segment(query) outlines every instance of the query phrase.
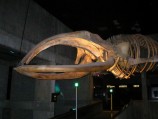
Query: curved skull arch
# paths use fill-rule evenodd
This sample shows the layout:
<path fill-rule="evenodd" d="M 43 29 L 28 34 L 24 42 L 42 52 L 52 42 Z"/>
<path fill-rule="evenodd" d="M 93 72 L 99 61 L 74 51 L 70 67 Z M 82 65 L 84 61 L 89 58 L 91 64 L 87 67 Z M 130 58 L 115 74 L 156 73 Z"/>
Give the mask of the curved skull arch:
<path fill-rule="evenodd" d="M 70 79 L 79 78 L 84 76 L 91 72 L 99 71 L 101 70 L 105 70 L 109 68 L 114 64 L 114 60 L 113 59 L 109 59 L 109 61 L 105 62 L 103 56 L 106 51 L 106 49 L 100 45 L 91 41 L 91 35 L 95 36 L 96 39 L 92 39 L 96 41 L 98 37 L 100 41 L 100 38 L 94 34 L 89 33 L 91 32 L 84 31 L 80 31 L 82 32 L 75 32 L 54 36 L 44 40 L 36 45 L 22 60 L 19 67 L 15 68 L 16 71 L 23 74 L 34 78 L 43 79 L 49 79 L 53 80 L 64 79 Z M 74 47 L 76 47 L 78 52 L 77 55 L 75 63 L 79 65 L 33 65 L 28 65 L 31 60 L 41 52 L 46 49 L 56 45 L 64 45 Z M 101 62 L 92 62 L 95 60 L 103 61 Z M 83 59 L 80 58 L 84 55 L 85 55 Z M 59 72 L 61 73 L 56 73 Z"/>

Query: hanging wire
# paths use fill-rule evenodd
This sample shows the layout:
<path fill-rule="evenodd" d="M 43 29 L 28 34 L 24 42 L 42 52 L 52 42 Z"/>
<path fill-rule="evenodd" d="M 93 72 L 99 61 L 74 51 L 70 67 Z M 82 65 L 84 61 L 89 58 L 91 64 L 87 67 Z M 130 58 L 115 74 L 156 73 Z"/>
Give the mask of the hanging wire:
<path fill-rule="evenodd" d="M 22 34 L 20 46 L 20 58 L 22 55 L 22 45 L 24 38 L 25 31 L 26 29 L 26 25 L 28 17 L 30 4 L 31 0 L 28 0 L 28 4 L 26 10 L 26 11 L 25 15 L 26 13 L 25 17 L 23 29 Z"/>

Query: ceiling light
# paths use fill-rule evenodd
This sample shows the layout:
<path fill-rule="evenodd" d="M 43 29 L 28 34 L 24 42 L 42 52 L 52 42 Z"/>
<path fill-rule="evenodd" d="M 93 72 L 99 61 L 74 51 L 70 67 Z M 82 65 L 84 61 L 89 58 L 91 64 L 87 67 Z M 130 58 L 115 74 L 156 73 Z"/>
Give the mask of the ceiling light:
<path fill-rule="evenodd" d="M 133 85 L 134 89 L 135 88 L 141 87 L 138 85 Z"/>
<path fill-rule="evenodd" d="M 115 86 L 113 85 L 107 85 L 107 88 L 115 88 Z"/>
<path fill-rule="evenodd" d="M 127 88 L 127 85 L 119 85 L 119 88 Z"/>

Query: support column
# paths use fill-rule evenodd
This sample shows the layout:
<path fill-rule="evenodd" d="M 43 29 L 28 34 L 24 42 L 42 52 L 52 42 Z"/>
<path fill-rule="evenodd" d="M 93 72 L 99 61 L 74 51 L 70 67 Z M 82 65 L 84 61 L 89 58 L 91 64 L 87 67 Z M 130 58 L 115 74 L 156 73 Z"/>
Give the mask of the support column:
<path fill-rule="evenodd" d="M 150 112 L 149 108 L 150 104 L 149 106 L 148 96 L 147 83 L 146 72 L 144 72 L 141 74 L 142 86 L 142 119 L 150 119 L 150 117 L 149 110 Z"/>

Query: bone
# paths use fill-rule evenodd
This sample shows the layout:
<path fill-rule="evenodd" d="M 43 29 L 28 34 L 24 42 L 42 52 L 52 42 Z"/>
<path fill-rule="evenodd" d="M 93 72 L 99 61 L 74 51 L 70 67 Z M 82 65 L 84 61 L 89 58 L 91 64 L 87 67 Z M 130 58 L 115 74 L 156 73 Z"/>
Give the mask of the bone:
<path fill-rule="evenodd" d="M 81 60 L 81 58 L 85 55 L 86 55 L 84 50 L 80 48 L 77 48 L 77 54 L 75 62 L 75 64 L 79 64 Z"/>
<path fill-rule="evenodd" d="M 23 65 L 16 68 L 13 68 L 18 72 L 22 73 L 29 72 L 43 72 L 41 73 L 48 72 L 46 73 L 55 72 L 94 72 L 99 71 L 106 70 L 113 66 L 114 62 L 114 59 L 112 58 L 111 57 L 108 61 L 104 62 L 98 62 L 86 64 L 74 65 L 62 65 L 56 66 L 58 65 Z"/>
<path fill-rule="evenodd" d="M 128 61 L 130 65 L 142 64 L 148 62 L 152 62 L 150 63 L 154 62 L 158 62 L 158 56 L 154 56 L 147 59 L 148 58 L 139 58 L 135 59 L 133 58 L 129 58 Z"/>
<path fill-rule="evenodd" d="M 101 54 L 102 56 L 102 50 L 106 50 L 103 47 L 91 41 L 86 40 L 86 39 L 74 37 L 70 37 L 66 36 L 67 37 L 55 37 L 54 39 L 54 37 L 47 39 L 36 45 L 37 46 L 33 48 L 23 59 L 20 64 L 27 64 L 37 55 L 42 51 L 52 46 L 59 45 L 65 45 L 73 47 L 76 47 L 86 50 L 92 54 L 96 57 L 100 57 Z"/>
<path fill-rule="evenodd" d="M 23 72 L 22 74 L 27 76 L 30 77 L 43 80 L 64 80 L 64 79 L 68 80 L 73 79 L 80 78 L 87 75 L 88 74 L 90 73 L 88 72 L 77 72 L 73 73 L 75 72 L 60 73 L 57 74 L 53 73 L 41 73 L 27 72 Z"/>

